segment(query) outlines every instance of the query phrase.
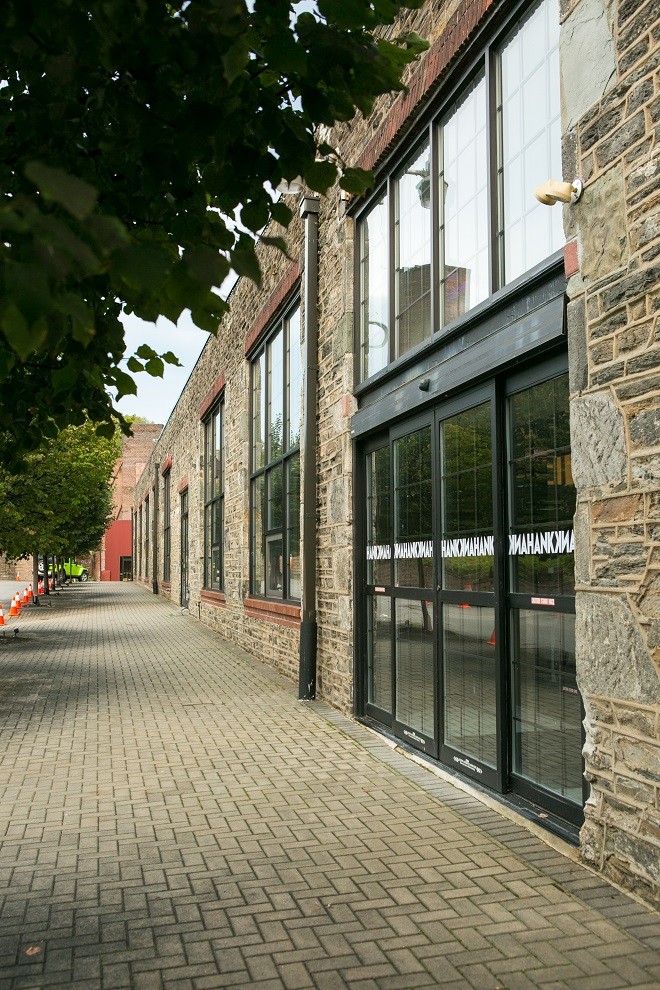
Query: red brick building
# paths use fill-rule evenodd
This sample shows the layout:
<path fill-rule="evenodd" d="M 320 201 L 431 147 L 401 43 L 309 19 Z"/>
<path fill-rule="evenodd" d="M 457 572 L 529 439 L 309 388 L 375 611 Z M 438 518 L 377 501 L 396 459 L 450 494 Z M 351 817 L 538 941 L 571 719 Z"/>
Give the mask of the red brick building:
<path fill-rule="evenodd" d="M 113 581 L 120 580 L 124 577 L 132 577 L 132 539 L 131 510 L 136 484 L 152 454 L 156 442 L 163 428 L 161 424 L 148 423 L 133 425 L 133 437 L 124 437 L 121 457 L 117 460 L 113 477 L 114 491 L 114 505 L 113 520 L 105 534 L 100 549 L 93 557 L 92 575 L 96 580 Z"/>

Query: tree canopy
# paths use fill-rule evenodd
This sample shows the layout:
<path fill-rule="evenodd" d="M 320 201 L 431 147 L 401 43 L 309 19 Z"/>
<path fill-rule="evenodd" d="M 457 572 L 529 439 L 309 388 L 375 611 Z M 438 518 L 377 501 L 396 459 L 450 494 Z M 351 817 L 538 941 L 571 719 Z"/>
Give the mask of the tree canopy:
<path fill-rule="evenodd" d="M 320 140 L 321 126 L 350 120 L 358 110 L 368 115 L 378 95 L 401 88 L 402 69 L 426 46 L 415 34 L 397 37 L 379 27 L 393 23 L 402 8 L 419 8 L 423 0 L 319 0 L 314 4 L 278 0 L 4 0 L 0 80 L 0 395 L 0 461 L 15 458 L 64 426 L 91 418 L 109 435 L 117 414 L 108 388 L 120 396 L 137 392 L 131 371 L 160 375 L 175 356 L 144 345 L 120 368 L 126 345 L 120 315 L 132 313 L 150 322 L 162 315 L 175 322 L 186 308 L 200 328 L 214 333 L 227 306 L 215 290 L 230 271 L 260 280 L 254 237 L 272 220 L 286 228 L 292 213 L 282 201 L 274 201 L 266 187 L 301 174 L 310 189 L 323 192 L 338 179 L 338 162 L 333 149 Z M 338 181 L 350 192 L 365 191 L 369 175 L 345 166 Z M 284 248 L 279 238 L 264 238 Z"/>
<path fill-rule="evenodd" d="M 63 429 L 53 439 L 44 441 L 40 447 L 26 455 L 20 472 L 12 473 L 0 465 L 0 552 L 13 559 L 20 559 L 41 552 L 75 556 L 90 552 L 98 546 L 111 517 L 113 492 L 110 481 L 121 446 L 118 435 L 108 438 L 98 436 L 92 422 Z"/>

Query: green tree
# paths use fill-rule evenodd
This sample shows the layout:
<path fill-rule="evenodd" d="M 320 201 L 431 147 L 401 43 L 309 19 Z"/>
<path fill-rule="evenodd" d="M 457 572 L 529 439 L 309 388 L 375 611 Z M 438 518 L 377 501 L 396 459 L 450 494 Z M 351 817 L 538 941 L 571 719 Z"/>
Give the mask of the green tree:
<path fill-rule="evenodd" d="M 310 188 L 323 193 L 339 176 L 335 151 L 321 141 L 322 127 L 371 111 L 376 96 L 401 87 L 401 71 L 426 45 L 415 35 L 388 39 L 378 28 L 392 23 L 401 9 L 421 7 L 422 0 L 318 0 L 310 13 L 293 0 L 46 0 L 4 0 L 0 72 L 0 234 L 0 459 L 13 460 L 59 428 L 92 419 L 109 435 L 116 416 L 127 433 L 130 427 L 114 409 L 109 387 L 119 396 L 137 392 L 131 373 L 144 370 L 157 377 L 176 356 L 142 345 L 121 369 L 125 348 L 121 314 L 132 313 L 150 322 L 162 315 L 174 321 L 188 307 L 197 326 L 214 333 L 227 305 L 214 290 L 231 270 L 260 281 L 254 238 L 271 221 L 285 228 L 293 215 L 285 203 L 273 201 L 266 187 L 301 174 Z M 340 185 L 352 192 L 364 191 L 370 179 L 366 172 L 344 167 Z M 263 239 L 285 249 L 278 236 Z"/>
<path fill-rule="evenodd" d="M 0 465 L 0 552 L 15 560 L 44 552 L 77 556 L 93 551 L 100 542 L 112 512 L 112 497 L 111 477 L 120 449 L 119 437 L 106 438 L 97 436 L 94 423 L 87 422 L 81 426 L 69 427 L 59 432 L 55 438 L 45 441 L 38 449 L 27 454 L 20 472 L 11 473 Z"/>

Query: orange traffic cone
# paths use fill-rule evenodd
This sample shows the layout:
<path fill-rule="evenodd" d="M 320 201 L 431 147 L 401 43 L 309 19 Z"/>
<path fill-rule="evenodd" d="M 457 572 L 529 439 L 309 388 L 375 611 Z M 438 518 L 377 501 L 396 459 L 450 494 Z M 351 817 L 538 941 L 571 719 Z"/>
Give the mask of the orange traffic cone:
<path fill-rule="evenodd" d="M 16 598 L 15 594 L 12 598 L 9 613 L 10 616 L 18 616 L 19 612 L 16 603 Z"/>
<path fill-rule="evenodd" d="M 495 646 L 496 644 L 496 638 L 495 629 L 493 629 L 493 631 L 489 640 L 488 641 L 487 645 L 491 646 Z"/>
<path fill-rule="evenodd" d="M 43 579 L 40 579 L 38 583 L 38 595 L 44 595 Z"/>
<path fill-rule="evenodd" d="M 3 609 L 1 603 L 0 604 L 0 627 L 5 626 L 6 624 L 4 616 Z"/>
<path fill-rule="evenodd" d="M 22 604 L 25 605 L 29 604 L 30 601 L 28 589 L 27 585 L 24 589 L 24 591 L 22 599 Z"/>
<path fill-rule="evenodd" d="M 32 600 L 33 596 L 33 586 L 31 582 L 28 586 L 30 600 Z"/>
<path fill-rule="evenodd" d="M 16 592 L 15 597 L 16 606 L 17 610 L 17 614 L 20 614 L 22 606 L 21 600 L 19 592 Z"/>

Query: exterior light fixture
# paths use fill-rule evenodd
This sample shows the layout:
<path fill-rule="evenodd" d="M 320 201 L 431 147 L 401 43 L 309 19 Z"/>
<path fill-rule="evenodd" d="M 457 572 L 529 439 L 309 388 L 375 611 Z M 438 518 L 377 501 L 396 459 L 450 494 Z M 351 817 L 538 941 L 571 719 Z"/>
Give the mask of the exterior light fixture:
<path fill-rule="evenodd" d="M 303 179 L 299 176 L 297 176 L 291 180 L 281 179 L 276 187 L 276 191 L 283 195 L 299 195 L 303 190 Z"/>
<path fill-rule="evenodd" d="M 538 186 L 535 190 L 535 196 L 538 201 L 545 205 L 553 205 L 558 201 L 568 204 L 574 204 L 579 200 L 583 192 L 584 184 L 581 179 L 575 178 L 572 183 L 560 180 L 550 179 Z"/>

